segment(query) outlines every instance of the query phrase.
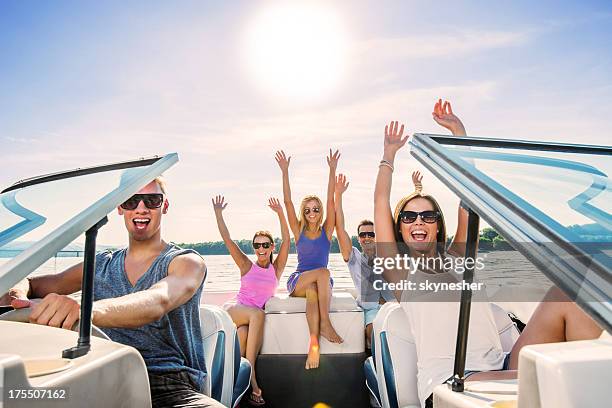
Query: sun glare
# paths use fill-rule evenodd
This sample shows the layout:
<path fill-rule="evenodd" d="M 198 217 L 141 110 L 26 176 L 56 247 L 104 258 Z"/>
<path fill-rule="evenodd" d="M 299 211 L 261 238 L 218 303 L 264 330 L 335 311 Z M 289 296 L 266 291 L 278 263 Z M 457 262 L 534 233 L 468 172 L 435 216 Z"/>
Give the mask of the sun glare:
<path fill-rule="evenodd" d="M 346 46 L 345 37 L 339 20 L 330 9 L 321 5 L 320 4 L 277 4 L 264 10 L 256 16 L 247 30 L 247 64 L 259 87 L 266 92 L 287 98 L 310 99 L 322 97 L 338 84 L 342 71 Z"/>

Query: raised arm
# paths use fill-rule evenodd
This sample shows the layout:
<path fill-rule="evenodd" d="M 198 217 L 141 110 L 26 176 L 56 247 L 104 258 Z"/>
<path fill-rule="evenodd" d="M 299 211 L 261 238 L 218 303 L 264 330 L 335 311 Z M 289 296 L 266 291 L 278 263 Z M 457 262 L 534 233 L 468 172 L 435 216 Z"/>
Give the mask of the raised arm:
<path fill-rule="evenodd" d="M 331 239 L 335 225 L 335 214 L 334 193 L 336 180 L 335 175 L 339 159 L 341 155 L 338 150 L 332 154 L 331 148 L 327 158 L 327 162 L 329 166 L 328 185 L 326 203 L 326 210 L 327 216 L 324 225 L 328 240 Z"/>
<path fill-rule="evenodd" d="M 231 240 L 230 234 L 223 217 L 222 213 L 228 204 L 224 202 L 224 196 L 217 195 L 212 201 L 218 228 L 222 238 L 234 261 L 239 268 L 242 275 L 246 274 L 252 266 L 252 263 L 248 257 L 232 239 Z"/>
<path fill-rule="evenodd" d="M 289 167 L 291 156 L 287 157 L 282 149 L 276 152 L 275 158 L 282 172 L 283 194 L 283 199 L 287 213 L 289 225 L 294 236 L 296 243 L 300 236 L 299 223 L 292 200 L 289 178 Z"/>
<path fill-rule="evenodd" d="M 443 127 L 451 131 L 454 136 L 466 136 L 466 130 L 461 120 L 453 112 L 452 107 L 450 102 L 439 99 L 435 105 L 432 114 L 434 121 Z M 457 229 L 452 242 L 448 250 L 451 255 L 460 256 L 464 256 L 465 252 L 465 245 L 467 237 L 467 226 L 468 214 L 466 210 L 460 206 L 458 210 L 458 216 Z"/>
<path fill-rule="evenodd" d="M 281 231 L 281 239 L 282 241 L 276 257 L 274 261 L 274 266 L 277 278 L 280 279 L 285 268 L 290 248 L 290 237 L 289 228 L 283 210 L 282 206 L 277 198 L 269 198 L 269 207 L 278 215 Z"/>
<path fill-rule="evenodd" d="M 339 245 L 341 253 L 345 262 L 348 262 L 352 248 L 352 242 L 350 237 L 345 228 L 345 224 L 342 199 L 344 193 L 347 189 L 349 184 L 346 179 L 345 175 L 339 174 L 336 179 L 335 194 L 336 231 Z"/>
<path fill-rule="evenodd" d="M 390 194 L 392 182 L 392 173 L 394 169 L 394 161 L 397 151 L 404 146 L 410 136 L 407 135 L 403 137 L 404 125 L 399 126 L 397 121 L 392 121 L 389 125 L 385 126 L 385 132 L 383 158 L 380 163 L 376 183 L 374 197 L 374 217 L 375 231 L 377 239 L 377 256 L 384 258 L 393 258 L 397 253 L 397 245 L 395 241 L 393 215 L 390 204 Z M 388 282 L 398 282 L 403 278 L 403 274 L 385 268 L 383 275 L 384 279 Z M 400 291 L 396 291 L 395 295 L 400 300 L 401 295 Z"/>
<path fill-rule="evenodd" d="M 392 121 L 389 125 L 385 126 L 385 132 L 383 158 L 380 162 L 376 182 L 374 197 L 374 205 L 375 231 L 378 243 L 395 243 L 394 224 L 390 201 L 390 196 L 395 157 L 398 150 L 405 145 L 409 137 L 408 135 L 402 137 L 404 129 L 404 124 L 398 129 L 399 125 L 397 121 Z"/>

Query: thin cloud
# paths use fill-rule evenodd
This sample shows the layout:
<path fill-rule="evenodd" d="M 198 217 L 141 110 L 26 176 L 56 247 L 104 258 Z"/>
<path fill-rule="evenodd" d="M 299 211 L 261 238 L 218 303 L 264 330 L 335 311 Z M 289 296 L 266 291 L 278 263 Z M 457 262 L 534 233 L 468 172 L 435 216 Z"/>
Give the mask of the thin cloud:
<path fill-rule="evenodd" d="M 469 30 L 452 34 L 438 35 L 413 35 L 396 38 L 378 38 L 356 43 L 355 50 L 356 55 L 367 56 L 368 60 L 380 62 L 384 60 L 412 60 L 416 59 L 444 57 L 448 58 L 473 54 L 494 49 L 519 46 L 525 44 L 530 38 L 529 32 L 514 32 Z"/>
<path fill-rule="evenodd" d="M 40 140 L 36 138 L 30 138 L 16 137 L 6 136 L 2 138 L 2 139 L 9 142 L 14 143 L 26 144 L 38 142 Z"/>

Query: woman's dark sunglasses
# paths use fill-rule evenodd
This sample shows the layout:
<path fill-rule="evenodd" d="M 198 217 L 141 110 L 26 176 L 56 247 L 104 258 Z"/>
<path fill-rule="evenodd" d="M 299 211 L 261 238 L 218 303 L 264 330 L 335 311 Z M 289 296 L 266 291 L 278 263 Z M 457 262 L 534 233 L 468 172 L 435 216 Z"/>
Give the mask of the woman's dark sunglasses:
<path fill-rule="evenodd" d="M 313 207 L 312 210 L 309 208 L 305 208 L 304 210 L 304 214 L 307 215 L 311 212 L 311 211 L 315 213 L 319 213 L 320 212 L 320 208 L 318 207 Z"/>
<path fill-rule="evenodd" d="M 441 214 L 437 211 L 429 211 L 416 212 L 414 211 L 401 211 L 399 215 L 400 220 L 404 223 L 409 224 L 414 223 L 419 215 L 423 222 L 430 224 L 437 222 Z"/>
<path fill-rule="evenodd" d="M 153 194 L 136 194 L 131 197 L 120 205 L 120 207 L 126 210 L 135 210 L 138 206 L 141 201 L 143 201 L 147 209 L 153 209 L 160 208 L 163 203 L 163 194 L 155 193 Z"/>
<path fill-rule="evenodd" d="M 253 245 L 254 249 L 260 249 L 258 248 L 263 247 L 265 249 L 269 249 L 271 245 L 271 243 L 269 242 L 259 243 L 255 243 L 254 241 Z"/>
<path fill-rule="evenodd" d="M 364 238 L 368 237 L 371 238 L 375 238 L 375 232 L 369 232 L 363 231 L 365 232 L 360 232 L 359 235 L 360 238 Z"/>

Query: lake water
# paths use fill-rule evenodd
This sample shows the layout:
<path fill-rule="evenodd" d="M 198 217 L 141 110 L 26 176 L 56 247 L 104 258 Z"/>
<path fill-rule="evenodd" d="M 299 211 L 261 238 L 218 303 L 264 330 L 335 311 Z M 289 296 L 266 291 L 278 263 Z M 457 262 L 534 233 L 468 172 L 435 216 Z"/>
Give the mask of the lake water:
<path fill-rule="evenodd" d="M 485 282 L 488 286 L 547 284 L 547 279 L 532 264 L 516 252 L 504 251 L 496 251 L 480 254 L 484 257 L 487 267 L 476 277 L 481 281 Z M 205 291 L 238 291 L 240 284 L 240 274 L 230 255 L 204 255 L 208 270 L 208 274 L 205 286 Z M 343 260 L 341 254 L 329 254 L 329 268 L 335 283 L 334 287 L 339 289 L 354 287 L 346 264 Z M 80 262 L 83 258 L 69 257 L 57 257 L 49 260 L 38 269 L 33 275 L 53 273 L 60 272 L 76 263 Z M 286 288 L 287 277 L 297 268 L 297 254 L 290 254 L 285 271 L 280 281 L 279 288 Z M 9 259 L 0 259 L 0 265 L 11 260 Z"/>

